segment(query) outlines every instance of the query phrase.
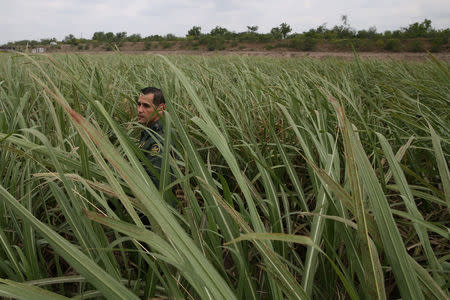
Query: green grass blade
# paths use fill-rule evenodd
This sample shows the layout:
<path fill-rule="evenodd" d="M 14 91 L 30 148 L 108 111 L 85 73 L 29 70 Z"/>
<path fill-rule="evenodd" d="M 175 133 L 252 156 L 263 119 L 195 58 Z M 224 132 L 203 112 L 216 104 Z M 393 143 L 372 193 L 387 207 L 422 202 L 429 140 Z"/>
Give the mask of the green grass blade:
<path fill-rule="evenodd" d="M 401 294 L 404 299 L 424 299 L 418 283 L 417 275 L 409 263 L 409 255 L 406 250 L 394 219 L 390 210 L 389 204 L 373 169 L 364 151 L 360 141 L 354 134 L 350 134 L 350 141 L 352 145 L 355 158 L 362 184 L 368 195 L 369 203 L 373 210 L 378 227 L 387 257 L 395 277 Z"/>
<path fill-rule="evenodd" d="M 25 278 L 21 269 L 19 265 L 19 261 L 18 261 L 16 256 L 14 253 L 13 248 L 12 248 L 8 239 L 3 230 L 0 227 L 0 245 L 2 246 L 3 250 L 6 254 L 6 255 L 16 274 L 17 280 L 25 281 Z"/>
<path fill-rule="evenodd" d="M 369 236 L 369 232 L 367 220 L 368 219 L 365 205 L 363 201 L 362 188 L 360 183 L 358 171 L 352 146 L 350 136 L 353 134 L 351 125 L 348 121 L 343 109 L 334 98 L 330 98 L 335 110 L 338 121 L 343 135 L 346 164 L 352 197 L 353 204 L 356 221 L 358 228 L 358 234 L 360 242 L 360 254 L 365 272 L 365 277 L 360 279 L 364 281 L 366 289 L 364 292 L 367 297 L 374 299 L 385 299 L 384 277 L 376 249 L 373 244 Z"/>
<path fill-rule="evenodd" d="M 405 205 L 410 215 L 416 219 L 423 221 L 423 217 L 420 213 L 417 207 L 405 176 L 403 173 L 399 164 L 394 156 L 392 149 L 383 135 L 377 133 L 378 138 L 391 168 L 394 177 Z M 445 284 L 443 278 L 439 275 L 438 271 L 442 272 L 442 268 L 437 259 L 432 249 L 426 228 L 418 224 L 414 224 L 414 227 L 418 235 L 430 266 L 433 271 L 434 278 L 441 285 Z"/>
<path fill-rule="evenodd" d="M 6 297 L 27 300 L 57 300 L 70 299 L 65 297 L 44 289 L 24 283 L 20 283 L 9 280 L 4 279 L 0 279 L 0 296 Z"/>
<path fill-rule="evenodd" d="M 315 248 L 317 251 L 325 256 L 339 275 L 343 282 L 346 288 L 349 293 L 351 299 L 358 299 L 357 293 L 352 285 L 342 273 L 339 269 L 334 263 L 322 250 L 318 245 L 314 243 L 310 237 L 306 236 L 302 236 L 289 234 L 271 233 L 248 233 L 242 235 L 236 239 L 232 240 L 226 244 L 230 244 L 248 240 L 252 241 L 261 240 L 274 240 L 278 241 L 296 243 Z"/>
<path fill-rule="evenodd" d="M 13 197 L 5 190 L 3 186 L 0 186 L 0 196 L 16 214 L 29 222 L 52 246 L 58 254 L 59 254 L 79 272 L 89 280 L 98 290 L 102 292 L 105 297 L 112 299 L 139 299 L 119 282 L 113 278 L 73 245 L 49 228 L 49 227 L 38 220 Z"/>
<path fill-rule="evenodd" d="M 427 271 L 412 258 L 410 258 L 410 262 L 413 267 L 417 273 L 422 289 L 427 296 L 428 299 L 433 299 L 444 300 L 449 299 L 450 295 L 448 291 L 444 291 L 429 274 Z"/>
<path fill-rule="evenodd" d="M 450 213 L 450 174 L 447 163 L 444 156 L 440 143 L 440 139 L 431 125 L 429 125 L 429 129 L 431 134 L 432 139 L 433 149 L 434 150 L 437 163 L 439 172 L 443 187 L 444 191 L 445 198 L 447 203 L 447 208 Z"/>

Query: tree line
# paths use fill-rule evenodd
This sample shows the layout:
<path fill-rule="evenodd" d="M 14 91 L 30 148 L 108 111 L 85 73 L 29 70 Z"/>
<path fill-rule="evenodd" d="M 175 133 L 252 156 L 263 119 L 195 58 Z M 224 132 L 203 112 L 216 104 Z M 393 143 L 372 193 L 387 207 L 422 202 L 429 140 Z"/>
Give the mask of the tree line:
<path fill-rule="evenodd" d="M 341 18 L 342 23 L 329 28 L 324 24 L 300 33 L 292 33 L 292 29 L 290 25 L 283 22 L 278 26 L 274 27 L 267 33 L 258 33 L 259 27 L 255 25 L 247 26 L 247 30 L 242 32 L 231 31 L 226 28 L 219 26 L 214 27 L 209 33 L 203 33 L 201 26 L 194 26 L 188 30 L 186 36 L 182 37 L 178 37 L 173 34 L 159 35 L 151 35 L 143 37 L 138 33 L 128 35 L 127 32 L 116 32 L 118 33 L 98 31 L 94 33 L 91 39 L 87 39 L 77 38 L 72 34 L 67 35 L 62 41 L 57 41 L 56 38 L 36 40 L 26 40 L 11 42 L 2 46 L 4 48 L 15 46 L 26 45 L 33 47 L 40 45 L 50 45 L 67 44 L 75 46 L 81 44 L 93 42 L 114 45 L 120 44 L 124 42 L 144 42 L 197 41 L 201 45 L 206 45 L 211 48 L 220 50 L 223 43 L 227 41 L 244 42 L 256 42 L 289 41 L 290 48 L 299 48 L 299 50 L 311 50 L 316 42 L 320 40 L 335 41 L 333 40 L 383 39 L 395 44 L 396 40 L 416 38 L 424 38 L 431 39 L 433 45 L 441 46 L 447 44 L 450 32 L 449 28 L 437 30 L 433 28 L 431 20 L 426 19 L 422 22 L 417 22 L 393 31 L 389 30 L 382 32 L 378 32 L 375 26 L 367 29 L 357 30 L 350 26 L 348 21 L 348 17 L 344 15 Z"/>

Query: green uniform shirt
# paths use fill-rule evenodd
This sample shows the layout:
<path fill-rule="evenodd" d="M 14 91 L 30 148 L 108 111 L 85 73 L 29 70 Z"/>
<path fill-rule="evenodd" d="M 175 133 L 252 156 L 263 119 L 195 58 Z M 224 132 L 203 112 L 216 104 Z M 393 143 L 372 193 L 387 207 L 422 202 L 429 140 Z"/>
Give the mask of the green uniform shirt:
<path fill-rule="evenodd" d="M 161 155 L 164 147 L 164 140 L 163 142 L 164 135 L 164 131 L 163 126 L 161 118 L 150 125 L 149 128 L 154 132 L 150 133 L 148 130 L 142 130 L 140 139 L 139 143 L 139 147 L 142 151 L 144 155 L 150 162 L 159 174 L 161 167 L 162 159 Z M 148 169 L 144 163 L 143 166 L 149 176 L 157 188 L 159 188 L 159 181 L 157 177 Z"/>

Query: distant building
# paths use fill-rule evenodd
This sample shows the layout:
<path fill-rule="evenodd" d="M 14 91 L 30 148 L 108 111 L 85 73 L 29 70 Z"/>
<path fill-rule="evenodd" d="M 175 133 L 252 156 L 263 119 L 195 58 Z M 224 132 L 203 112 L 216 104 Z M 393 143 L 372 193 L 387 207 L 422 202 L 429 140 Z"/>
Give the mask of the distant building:
<path fill-rule="evenodd" d="M 45 52 L 45 48 L 40 47 L 38 48 L 33 48 L 31 51 L 31 53 L 35 54 L 39 53 L 43 53 Z"/>

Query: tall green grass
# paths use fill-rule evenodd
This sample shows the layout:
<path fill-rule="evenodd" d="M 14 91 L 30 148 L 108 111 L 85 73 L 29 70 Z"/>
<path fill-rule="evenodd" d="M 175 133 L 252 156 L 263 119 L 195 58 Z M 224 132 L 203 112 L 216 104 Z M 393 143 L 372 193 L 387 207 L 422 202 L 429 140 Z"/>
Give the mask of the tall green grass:
<path fill-rule="evenodd" d="M 0 278 L 0 296 L 25 299 L 94 298 L 127 299 L 160 297 L 198 299 L 374 299 L 445 299 L 449 297 L 450 245 L 449 240 L 450 182 L 448 166 L 450 99 L 449 64 L 434 59 L 421 63 L 367 60 L 361 61 L 286 59 L 248 57 L 130 56 L 117 54 L 92 56 L 64 55 L 44 56 L 0 55 Z M 135 144 L 141 127 L 136 123 L 135 102 L 140 88 L 149 85 L 161 87 L 168 102 L 165 116 L 166 140 L 172 139 L 176 146 L 171 152 L 169 142 L 164 149 L 160 186 L 151 183 L 140 162 L 144 158 Z M 139 213 L 150 219 L 151 227 L 143 226 Z M 178 197 L 172 192 L 174 186 L 183 193 Z M 177 202 L 176 209 L 167 203 Z"/>

